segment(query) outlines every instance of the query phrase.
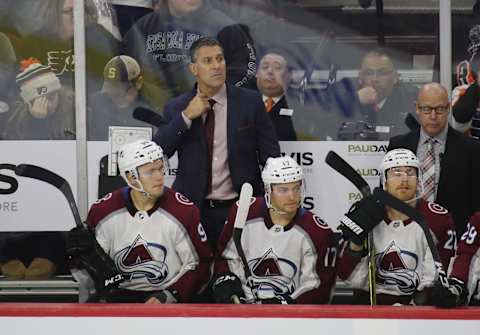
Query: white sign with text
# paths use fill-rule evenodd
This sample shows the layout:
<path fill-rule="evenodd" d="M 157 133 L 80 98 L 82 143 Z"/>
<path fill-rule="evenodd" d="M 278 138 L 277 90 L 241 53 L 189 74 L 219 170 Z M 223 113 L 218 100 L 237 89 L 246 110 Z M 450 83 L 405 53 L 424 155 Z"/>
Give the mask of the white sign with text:
<path fill-rule="evenodd" d="M 13 170 L 16 165 L 22 163 L 34 164 L 48 169 L 64 177 L 70 184 L 74 193 L 76 192 L 76 168 L 75 141 L 0 141 L 0 150 L 2 154 L 0 160 L 0 231 L 68 230 L 74 226 L 73 217 L 63 194 L 50 185 L 40 181 L 16 176 Z M 361 198 L 360 194 L 350 182 L 326 165 L 324 159 L 329 150 L 334 150 L 362 174 L 372 187 L 379 185 L 379 164 L 386 151 L 387 144 L 383 142 L 340 142 L 327 141 L 323 142 L 282 142 L 281 146 L 283 154 L 292 156 L 303 168 L 306 181 L 306 195 L 304 207 L 315 212 L 333 227 L 337 227 L 339 218 L 346 212 L 351 204 Z M 88 204 L 90 205 L 98 198 L 100 159 L 109 153 L 109 142 L 89 142 L 87 147 L 88 159 Z M 166 185 L 170 186 L 175 178 L 177 161 L 176 156 L 170 159 Z"/>

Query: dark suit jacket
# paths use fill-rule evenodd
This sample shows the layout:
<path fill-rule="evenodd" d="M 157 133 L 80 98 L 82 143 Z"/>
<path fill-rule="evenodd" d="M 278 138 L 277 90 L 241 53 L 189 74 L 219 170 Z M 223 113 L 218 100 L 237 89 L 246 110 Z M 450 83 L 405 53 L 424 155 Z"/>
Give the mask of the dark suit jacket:
<path fill-rule="evenodd" d="M 239 193 L 243 182 L 252 183 L 254 194 L 258 196 L 264 193 L 259 164 L 264 165 L 268 157 L 276 157 L 280 155 L 280 149 L 273 125 L 267 114 L 261 97 L 257 92 L 233 86 L 227 85 L 227 125 L 228 159 L 230 174 L 235 190 Z M 202 209 L 202 202 L 207 192 L 208 166 L 208 156 L 203 124 L 201 116 L 193 121 L 189 130 L 182 117 L 181 113 L 196 94 L 196 87 L 190 91 L 172 100 L 165 106 L 164 119 L 167 124 L 159 130 L 153 139 L 161 146 L 168 157 L 178 152 L 178 164 L 177 175 L 173 185 L 174 189 L 187 196 Z"/>
<path fill-rule="evenodd" d="M 274 125 L 279 141 L 296 141 L 297 139 L 294 127 L 293 126 L 292 117 L 287 115 L 280 115 L 280 111 L 282 108 L 289 109 L 286 99 L 285 94 L 273 107 L 269 114 Z"/>
<path fill-rule="evenodd" d="M 449 127 L 447 135 L 445 150 L 440 163 L 440 177 L 435 201 L 446 208 L 451 212 L 455 222 L 458 239 L 464 231 L 467 223 L 473 213 L 480 209 L 480 197 L 478 193 L 480 189 L 480 167 L 479 162 L 480 152 L 479 141 L 468 137 Z M 420 135 L 420 130 L 416 131 L 394 137 L 390 139 L 388 150 L 399 148 L 406 148 L 416 153 Z"/>
<path fill-rule="evenodd" d="M 329 98 L 331 108 L 337 113 L 344 118 L 344 121 L 364 121 L 374 126 L 390 126 L 390 132 L 387 138 L 405 133 L 409 130 L 405 123 L 405 119 L 408 113 L 415 114 L 414 102 L 416 99 L 417 92 L 416 88 L 411 85 L 402 83 L 398 83 L 393 87 L 392 91 L 379 111 L 375 111 L 372 106 L 361 104 L 358 98 L 357 92 L 360 88 L 357 81 L 349 78 L 344 78 L 330 88 Z"/>

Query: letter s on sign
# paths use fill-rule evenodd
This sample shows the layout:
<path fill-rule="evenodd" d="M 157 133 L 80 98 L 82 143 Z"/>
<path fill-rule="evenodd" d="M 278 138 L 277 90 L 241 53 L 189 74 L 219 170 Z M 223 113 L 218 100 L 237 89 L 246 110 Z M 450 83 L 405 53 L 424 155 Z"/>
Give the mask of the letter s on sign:
<path fill-rule="evenodd" d="M 0 174 L 0 194 L 3 195 L 13 194 L 18 188 L 18 181 L 13 177 L 6 175 Z M 1 171 L 2 170 L 10 170 L 14 171 L 15 169 L 15 165 L 11 164 L 0 164 L 0 173 Z M 2 182 L 10 185 L 10 187 L 8 188 L 3 188 Z"/>

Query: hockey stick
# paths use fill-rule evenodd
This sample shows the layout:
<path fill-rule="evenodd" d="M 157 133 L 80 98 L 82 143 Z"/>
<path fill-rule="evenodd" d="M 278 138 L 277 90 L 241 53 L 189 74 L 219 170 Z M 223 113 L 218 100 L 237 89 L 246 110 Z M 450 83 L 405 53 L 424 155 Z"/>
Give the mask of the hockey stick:
<path fill-rule="evenodd" d="M 247 261 L 241 242 L 241 235 L 247 219 L 253 191 L 252 185 L 248 183 L 244 183 L 242 186 L 238 203 L 238 206 L 235 218 L 234 225 L 233 238 L 234 242 L 237 252 L 240 257 L 243 267 L 246 281 L 248 285 L 248 280 L 252 274 Z M 256 295 L 253 289 L 250 286 L 250 288 L 255 299 L 256 299 Z"/>
<path fill-rule="evenodd" d="M 47 183 L 59 189 L 64 195 L 70 207 L 77 227 L 84 229 L 86 229 L 82 221 L 69 183 L 62 177 L 49 170 L 38 166 L 26 164 L 21 164 L 16 166 L 15 170 L 15 174 L 19 176 L 33 178 Z M 112 268 L 116 270 L 105 278 L 103 285 L 106 287 L 113 287 L 124 280 L 123 275 L 119 272 L 115 272 L 117 271 L 112 259 L 105 252 L 96 242 L 96 244 L 98 259 L 102 260 Z M 92 264 L 84 263 L 87 269 L 94 273 L 98 271 L 98 269 L 90 265 Z"/>
<path fill-rule="evenodd" d="M 329 151 L 325 159 L 327 164 L 346 178 L 360 191 L 363 197 L 367 197 L 371 195 L 371 190 L 369 185 L 353 167 L 337 154 L 333 151 Z M 368 279 L 370 304 L 371 306 L 376 305 L 375 266 L 374 260 L 375 252 L 374 254 L 373 233 L 369 232 L 367 240 L 368 260 Z"/>
<path fill-rule="evenodd" d="M 448 288 L 449 286 L 448 279 L 439 255 L 438 250 L 433 239 L 433 237 L 424 217 L 419 211 L 400 200 L 390 194 L 379 188 L 375 188 L 373 193 L 376 198 L 380 200 L 380 202 L 399 211 L 413 219 L 421 228 L 424 234 L 434 262 L 439 281 L 443 287 Z"/>
<path fill-rule="evenodd" d="M 369 185 L 349 163 L 348 163 L 336 153 L 333 151 L 329 151 L 325 159 L 325 162 L 336 171 L 349 180 L 361 193 L 363 197 L 371 196 L 371 190 Z"/>
<path fill-rule="evenodd" d="M 61 191 L 64 195 L 69 205 L 71 210 L 77 227 L 84 227 L 80 216 L 78 210 L 74 197 L 69 184 L 64 178 L 47 169 L 38 166 L 26 164 L 21 164 L 16 166 L 15 170 L 15 174 L 19 176 L 32 178 L 43 181 L 55 187 Z"/>
<path fill-rule="evenodd" d="M 403 213 L 411 218 L 419 224 L 425 236 L 427 243 L 432 255 L 438 278 L 442 286 L 448 288 L 449 286 L 446 273 L 443 267 L 437 248 L 435 244 L 430 230 L 422 214 L 417 210 L 379 188 L 374 189 L 374 196 L 378 199 L 385 205 L 393 208 Z M 370 194 L 370 189 L 365 181 L 350 165 L 334 152 L 330 151 L 327 155 L 326 160 L 327 164 L 351 181 L 362 193 L 362 195 L 367 196 Z"/>
<path fill-rule="evenodd" d="M 157 113 L 150 109 L 143 107 L 139 106 L 141 107 L 136 107 L 132 115 L 135 119 L 149 124 L 154 126 L 158 128 L 166 124 L 161 115 Z"/>

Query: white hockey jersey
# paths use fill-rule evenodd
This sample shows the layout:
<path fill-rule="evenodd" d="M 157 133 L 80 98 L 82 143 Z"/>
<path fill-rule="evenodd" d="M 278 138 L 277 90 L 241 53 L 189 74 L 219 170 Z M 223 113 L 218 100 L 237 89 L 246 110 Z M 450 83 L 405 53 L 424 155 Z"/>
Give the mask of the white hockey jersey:
<path fill-rule="evenodd" d="M 219 257 L 215 264 L 215 274 L 221 274 L 231 272 L 235 273 L 241 280 L 247 300 L 253 301 L 252 288 L 258 293 L 258 297 L 268 298 L 277 295 L 288 295 L 297 303 L 329 303 L 332 289 L 335 282 L 335 265 L 337 253 L 337 248 L 333 233 L 329 226 L 317 216 L 302 208 L 298 212 L 294 219 L 285 227 L 273 224 L 268 213 L 264 198 L 253 198 L 246 223 L 242 233 L 241 241 L 252 276 L 249 280 L 250 286 L 247 286 L 247 280 L 232 237 L 234 220 L 238 205 L 233 205 L 219 241 Z"/>
<path fill-rule="evenodd" d="M 373 235 L 375 258 L 377 304 L 408 303 L 416 292 L 432 286 L 436 276 L 433 258 L 424 234 L 421 228 L 416 222 L 409 219 L 405 221 L 386 219 L 373 228 Z M 453 222 L 450 215 L 446 209 L 434 203 L 430 203 L 420 200 L 417 207 L 426 219 L 432 233 L 444 265 L 446 269 L 455 250 L 455 238 Z M 344 249 L 340 256 L 338 276 L 353 288 L 368 292 L 368 257 L 359 258 L 351 255 Z M 344 243 L 346 248 L 348 243 Z"/>
<path fill-rule="evenodd" d="M 213 257 L 208 245 L 206 235 L 200 222 L 198 208 L 184 196 L 166 187 L 162 196 L 150 211 L 137 211 L 130 198 L 130 189 L 126 187 L 109 194 L 92 205 L 87 220 L 88 224 L 95 229 L 96 237 L 100 245 L 113 260 L 126 279 L 120 287 L 128 290 L 143 291 L 159 290 L 171 287 L 177 291 L 182 301 L 188 301 L 191 295 L 208 282 L 210 275 L 210 266 Z"/>

